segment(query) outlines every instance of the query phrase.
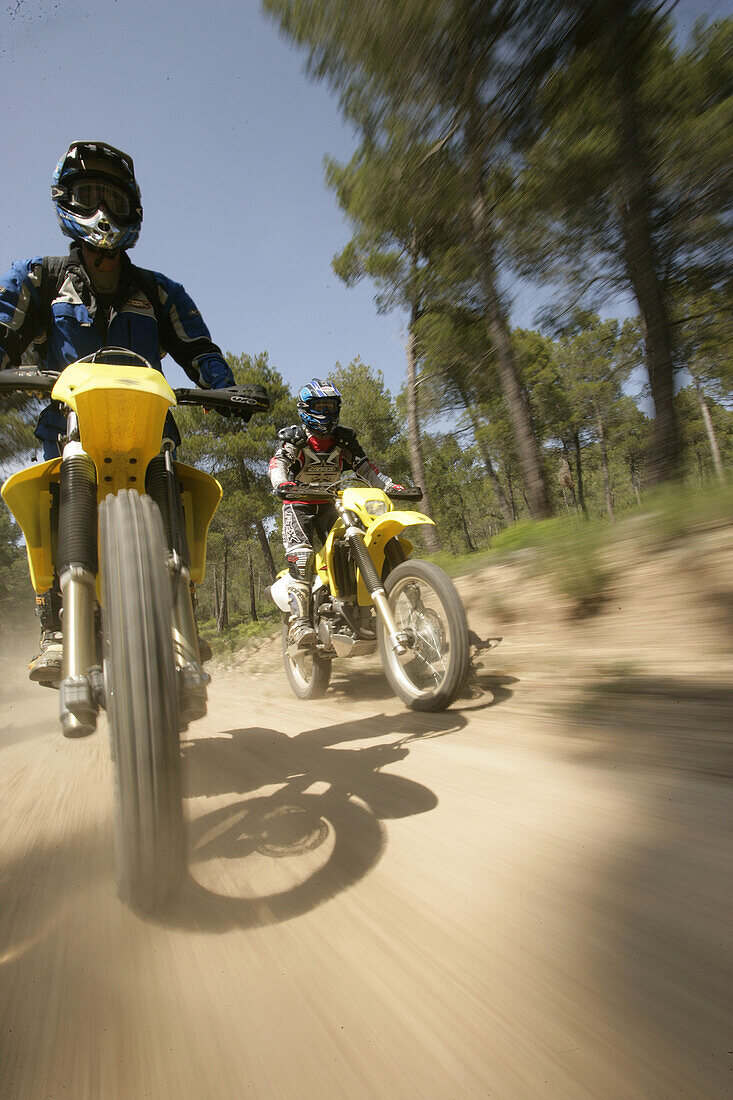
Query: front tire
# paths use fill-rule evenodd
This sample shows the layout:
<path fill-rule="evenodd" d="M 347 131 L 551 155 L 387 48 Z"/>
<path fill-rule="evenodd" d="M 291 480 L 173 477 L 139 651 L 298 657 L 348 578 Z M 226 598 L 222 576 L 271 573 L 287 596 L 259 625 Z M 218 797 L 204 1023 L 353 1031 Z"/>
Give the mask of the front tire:
<path fill-rule="evenodd" d="M 419 560 L 408 560 L 396 566 L 389 574 L 385 582 L 385 590 L 398 630 L 408 634 L 411 643 L 405 655 L 397 655 L 391 645 L 382 617 L 377 617 L 377 634 L 380 653 L 386 676 L 394 692 L 412 709 L 424 711 L 442 711 L 458 696 L 467 675 L 469 655 L 468 628 L 463 604 L 449 577 L 438 566 Z"/>
<path fill-rule="evenodd" d="M 100 506 L 100 531 L 106 695 L 116 782 L 115 827 L 118 895 L 122 901 L 143 910 L 153 910 L 164 904 L 178 886 L 185 867 L 185 829 L 183 809 L 177 685 L 173 645 L 170 582 L 166 565 L 166 547 L 160 511 L 149 497 L 125 490 L 106 498 Z"/>
<path fill-rule="evenodd" d="M 287 677 L 292 690 L 299 699 L 306 700 L 321 698 L 327 691 L 331 676 L 331 660 L 321 656 L 312 648 L 301 650 L 291 656 L 288 650 L 288 622 L 285 621 L 282 628 L 282 644 L 284 665 Z"/>

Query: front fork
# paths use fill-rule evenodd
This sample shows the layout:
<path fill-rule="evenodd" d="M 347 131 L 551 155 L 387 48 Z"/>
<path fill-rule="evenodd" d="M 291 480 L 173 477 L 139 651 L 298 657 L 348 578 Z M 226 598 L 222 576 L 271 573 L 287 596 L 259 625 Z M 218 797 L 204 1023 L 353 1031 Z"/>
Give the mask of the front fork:
<path fill-rule="evenodd" d="M 182 728 L 206 714 L 207 691 L 206 686 L 211 678 L 201 669 L 197 629 L 191 592 L 190 569 L 190 558 L 181 499 L 172 454 L 172 446 L 164 445 L 164 450 L 150 462 L 146 475 L 146 491 L 159 506 L 163 520 L 168 550 L 168 570 L 171 581 L 173 634 L 174 652 L 179 690 L 179 713 Z"/>
<path fill-rule="evenodd" d="M 380 577 L 372 560 L 364 540 L 364 533 L 353 517 L 340 501 L 336 501 L 336 507 L 346 526 L 345 536 L 349 544 L 367 589 L 380 617 L 385 624 L 390 644 L 396 654 L 403 655 L 408 651 L 408 635 L 398 629 Z"/>
<path fill-rule="evenodd" d="M 97 478 L 93 460 L 83 450 L 80 443 L 72 438 L 64 447 L 60 473 L 60 507 L 57 558 L 57 567 L 62 597 L 62 625 L 63 641 L 62 676 L 60 684 L 60 719 L 64 735 L 68 737 L 85 737 L 95 731 L 98 708 L 103 698 L 102 671 L 97 659 L 95 579 L 97 572 Z"/>
<path fill-rule="evenodd" d="M 60 684 L 60 720 L 65 737 L 84 737 L 95 731 L 99 706 L 104 704 L 103 676 L 97 657 L 96 606 L 96 577 L 98 570 L 97 478 L 94 463 L 76 438 L 76 419 L 73 413 L 69 417 L 69 440 L 64 447 L 60 475 L 60 495 L 57 567 L 62 598 L 62 627 L 63 641 L 62 676 Z M 179 713 L 182 727 L 206 714 L 206 686 L 210 678 L 201 669 L 196 625 L 192 602 L 188 549 L 181 503 L 170 449 L 150 461 L 145 487 L 161 509 L 168 548 L 168 568 L 171 579 L 173 640 L 179 690 Z"/>

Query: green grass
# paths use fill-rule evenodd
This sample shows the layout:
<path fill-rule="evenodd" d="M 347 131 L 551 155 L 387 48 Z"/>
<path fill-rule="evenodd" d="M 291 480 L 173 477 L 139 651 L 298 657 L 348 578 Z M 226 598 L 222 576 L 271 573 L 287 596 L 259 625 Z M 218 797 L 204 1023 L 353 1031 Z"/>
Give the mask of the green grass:
<path fill-rule="evenodd" d="M 412 556 L 419 556 L 434 563 L 450 576 L 456 576 L 477 571 L 495 562 L 496 558 L 490 549 L 472 553 L 460 554 L 444 551 L 429 555 L 425 554 Z"/>
<path fill-rule="evenodd" d="M 555 589 L 569 600 L 574 614 L 581 616 L 593 613 L 602 606 L 612 575 L 603 560 L 603 550 L 611 537 L 611 524 L 607 521 L 592 521 L 565 516 L 537 522 L 525 522 L 504 530 L 491 542 L 495 557 L 500 560 L 524 550 L 533 551 L 526 564 L 532 571 L 549 574 Z"/>
<path fill-rule="evenodd" d="M 700 488 L 682 485 L 666 487 L 646 493 L 641 507 L 620 517 L 615 526 L 607 519 L 587 520 L 565 515 L 541 521 L 523 521 L 505 529 L 492 540 L 490 550 L 461 555 L 443 552 L 430 558 L 453 577 L 474 572 L 489 565 L 508 560 L 518 561 L 529 571 L 548 575 L 559 592 L 569 600 L 574 614 L 581 616 L 591 614 L 602 606 L 613 575 L 604 551 L 628 537 L 642 537 L 651 548 L 664 546 L 697 530 L 733 523 L 733 486 Z"/>
<path fill-rule="evenodd" d="M 280 619 L 279 612 L 274 608 L 260 613 L 262 617 L 256 622 L 249 621 L 245 622 L 233 623 L 223 629 L 221 633 L 217 633 L 216 621 L 212 619 L 204 621 L 199 624 L 200 633 L 211 645 L 214 656 L 221 656 L 236 652 L 256 640 L 272 635 L 279 629 Z"/>
<path fill-rule="evenodd" d="M 645 498 L 642 509 L 636 513 L 645 517 L 645 527 L 651 539 L 662 545 L 692 533 L 696 530 L 714 526 L 722 526 L 733 523 L 733 483 L 725 486 L 695 487 L 687 485 L 677 486 L 667 486 L 651 491 Z"/>

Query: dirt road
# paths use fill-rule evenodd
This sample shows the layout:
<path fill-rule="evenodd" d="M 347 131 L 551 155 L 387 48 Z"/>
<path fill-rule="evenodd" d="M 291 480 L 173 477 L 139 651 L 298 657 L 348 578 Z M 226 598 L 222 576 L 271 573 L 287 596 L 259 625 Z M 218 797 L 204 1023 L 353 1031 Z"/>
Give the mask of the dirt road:
<path fill-rule="evenodd" d="M 105 725 L 88 741 L 64 742 L 55 724 L 56 695 L 24 683 L 20 639 L 5 660 L 0 695 L 0 871 L 0 1097 L 8 1098 L 342 1098 L 507 1098 L 723 1098 L 733 1091 L 732 970 L 733 823 L 730 746 L 731 684 L 658 671 L 615 680 L 607 693 L 526 659 L 517 629 L 488 657 L 479 695 L 438 716 L 409 714 L 390 694 L 377 666 L 342 664 L 326 699 L 304 706 L 290 696 L 271 647 L 265 646 L 245 666 L 220 670 L 211 689 L 209 714 L 187 744 L 192 880 L 165 920 L 143 920 L 117 903 L 114 889 L 111 778 Z"/>

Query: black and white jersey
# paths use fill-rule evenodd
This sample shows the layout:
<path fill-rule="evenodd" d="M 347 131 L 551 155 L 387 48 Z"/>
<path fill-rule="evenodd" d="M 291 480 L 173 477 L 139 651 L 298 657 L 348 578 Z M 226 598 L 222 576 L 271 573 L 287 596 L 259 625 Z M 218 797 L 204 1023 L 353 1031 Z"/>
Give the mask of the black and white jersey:
<path fill-rule="evenodd" d="M 371 486 L 384 490 L 391 488 L 393 482 L 368 459 L 352 430 L 338 425 L 330 437 L 320 438 L 310 435 L 302 425 L 294 425 L 283 429 L 279 433 L 280 444 L 269 465 L 269 477 L 274 488 L 287 481 L 309 486 L 330 486 L 339 479 L 344 472 L 352 470 Z"/>

